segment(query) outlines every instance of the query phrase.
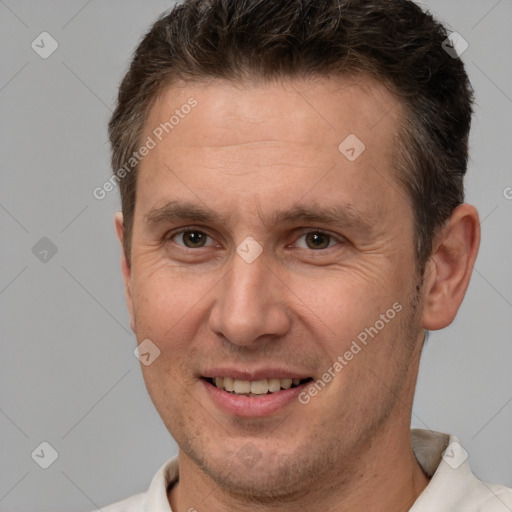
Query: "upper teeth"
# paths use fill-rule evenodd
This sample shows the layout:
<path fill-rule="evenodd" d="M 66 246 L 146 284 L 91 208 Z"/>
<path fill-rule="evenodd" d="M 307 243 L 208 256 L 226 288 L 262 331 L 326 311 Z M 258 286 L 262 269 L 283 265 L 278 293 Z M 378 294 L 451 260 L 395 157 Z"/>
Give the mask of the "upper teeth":
<path fill-rule="evenodd" d="M 276 392 L 282 389 L 288 389 L 292 387 L 292 385 L 299 385 L 300 381 L 300 378 L 290 378 L 284 379 L 272 378 L 253 381 L 235 379 L 228 377 L 216 377 L 214 380 L 216 387 L 223 389 L 229 392 L 233 392 L 237 394 L 254 394 L 261 395 L 270 392 Z"/>

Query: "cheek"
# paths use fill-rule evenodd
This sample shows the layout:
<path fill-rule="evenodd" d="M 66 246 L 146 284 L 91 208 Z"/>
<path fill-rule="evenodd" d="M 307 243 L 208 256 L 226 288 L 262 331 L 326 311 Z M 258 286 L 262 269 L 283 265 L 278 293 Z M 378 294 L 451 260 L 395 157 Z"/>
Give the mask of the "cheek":
<path fill-rule="evenodd" d="M 141 273 L 135 283 L 133 297 L 136 335 L 139 342 L 149 338 L 160 350 L 159 356 L 149 366 L 141 365 L 144 380 L 149 393 L 163 418 L 176 414 L 188 399 L 188 393 L 183 393 L 183 389 L 188 389 L 193 381 L 191 373 L 183 369 L 190 370 L 192 366 L 191 362 L 196 357 L 192 342 L 197 336 L 198 329 L 205 314 L 202 299 L 209 288 L 201 284 L 201 279 L 186 279 L 173 269 L 165 265 L 153 271 Z"/>
<path fill-rule="evenodd" d="M 378 272 L 375 268 L 369 269 L 360 268 L 342 268 L 314 276 L 305 275 L 295 279 L 290 287 L 296 294 L 305 310 L 309 310 L 311 321 L 316 317 L 316 323 L 321 323 L 333 335 L 354 336 L 358 329 L 363 329 L 377 320 L 380 314 L 385 313 L 400 297 L 402 293 L 397 282 L 393 283 L 383 277 L 385 271 Z"/>
<path fill-rule="evenodd" d="M 166 334 L 171 334 L 173 330 L 178 329 L 183 321 L 192 311 L 204 294 L 204 290 L 200 293 L 198 289 L 198 280 L 185 280 L 169 267 L 161 264 L 158 269 L 143 272 L 138 276 L 135 272 L 132 293 L 137 332 L 142 336 L 160 338 Z"/>
<path fill-rule="evenodd" d="M 383 381 L 387 381 L 392 369 L 393 354 L 397 355 L 400 350 L 404 318 L 407 314 L 405 296 L 404 284 L 386 277 L 386 271 L 377 272 L 375 268 L 364 271 L 360 267 L 356 269 L 342 269 L 325 276 L 325 279 L 314 279 L 305 275 L 300 282 L 296 280 L 292 289 L 300 290 L 299 296 L 302 301 L 303 321 L 315 339 L 316 349 L 321 353 L 325 372 L 330 370 L 337 376 L 333 380 L 335 389 L 346 388 L 359 395 L 359 391 L 353 388 L 363 380 L 367 381 L 369 370 Z M 336 360 L 338 364 L 336 368 L 331 367 Z"/>

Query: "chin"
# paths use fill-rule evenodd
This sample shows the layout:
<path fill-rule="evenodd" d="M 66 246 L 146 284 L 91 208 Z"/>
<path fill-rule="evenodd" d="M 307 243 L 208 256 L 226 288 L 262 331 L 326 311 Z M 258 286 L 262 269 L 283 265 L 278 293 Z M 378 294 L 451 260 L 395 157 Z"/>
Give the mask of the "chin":
<path fill-rule="evenodd" d="M 195 462 L 212 481 L 226 492 L 235 497 L 247 499 L 261 503 L 271 503 L 277 500 L 286 501 L 293 498 L 295 500 L 303 493 L 307 493 L 309 488 L 314 484 L 312 475 L 319 475 L 319 468 L 313 469 L 307 460 L 300 460 L 297 453 L 293 454 L 281 454 L 275 449 L 268 449 L 264 452 L 248 441 L 235 451 L 224 451 L 204 457 L 204 453 L 199 457 L 192 457 Z"/>
<path fill-rule="evenodd" d="M 255 468 L 236 467 L 230 466 L 224 471 L 213 473 L 210 475 L 218 486 L 233 496 L 248 499 L 252 501 L 263 503 L 279 501 L 286 501 L 288 497 L 296 499 L 304 486 L 304 481 L 300 479 L 294 482 L 290 481 L 289 475 L 282 470 L 278 472 L 262 468 L 255 469 Z"/>

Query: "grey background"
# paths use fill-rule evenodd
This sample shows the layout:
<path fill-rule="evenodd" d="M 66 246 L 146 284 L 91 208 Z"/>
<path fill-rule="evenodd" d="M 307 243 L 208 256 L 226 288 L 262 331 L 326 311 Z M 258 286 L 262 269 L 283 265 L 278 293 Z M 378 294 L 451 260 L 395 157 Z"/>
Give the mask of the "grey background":
<path fill-rule="evenodd" d="M 120 208 L 117 189 L 100 202 L 91 193 L 110 176 L 106 126 L 119 82 L 137 43 L 155 17 L 172 4 L 168 1 L 0 0 L 0 46 L 1 164 L 0 213 L 2 260 L 0 271 L 1 342 L 0 401 L 0 511 L 86 511 L 145 490 L 158 467 L 176 452 L 176 445 L 164 427 L 145 390 L 138 362 L 133 353 L 136 341 L 129 327 L 119 264 L 120 252 L 113 225 L 113 213 Z M 455 323 L 444 331 L 432 333 L 424 352 L 413 413 L 413 426 L 457 434 L 469 453 L 471 466 L 480 478 L 512 486 L 512 269 L 512 200 L 505 198 L 507 187 L 512 187 L 512 63 L 511 0 L 436 0 L 423 3 L 470 43 L 463 57 L 478 100 L 471 138 L 471 160 L 467 182 L 467 201 L 476 205 L 482 218 L 483 241 L 467 296 Z M 48 59 L 42 59 L 31 47 L 31 43 L 42 31 L 48 31 L 60 46 Z M 51 444 L 59 454 L 57 460 L 45 471 L 30 456 L 43 440 Z M 58 251 L 41 260 L 46 243 L 46 236 Z"/>

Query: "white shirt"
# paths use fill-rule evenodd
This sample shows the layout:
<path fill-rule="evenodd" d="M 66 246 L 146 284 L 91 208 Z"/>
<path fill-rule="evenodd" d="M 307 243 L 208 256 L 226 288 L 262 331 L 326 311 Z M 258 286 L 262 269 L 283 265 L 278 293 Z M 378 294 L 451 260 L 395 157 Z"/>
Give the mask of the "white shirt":
<path fill-rule="evenodd" d="M 459 443 L 457 437 L 426 430 L 412 429 L 411 434 L 412 449 L 423 471 L 432 478 L 409 512 L 512 512 L 512 489 L 501 485 L 492 485 L 481 481 L 474 476 L 467 461 L 467 453 Z M 178 481 L 178 459 L 174 457 L 166 462 L 158 471 L 154 477 L 147 492 L 138 494 L 101 509 L 104 512 L 172 512 L 167 497 L 167 489 Z"/>

